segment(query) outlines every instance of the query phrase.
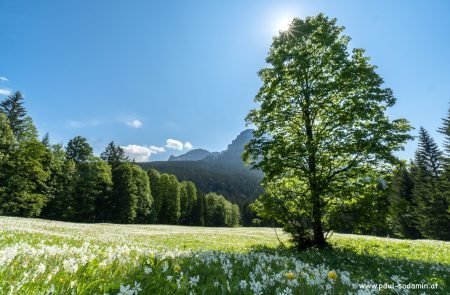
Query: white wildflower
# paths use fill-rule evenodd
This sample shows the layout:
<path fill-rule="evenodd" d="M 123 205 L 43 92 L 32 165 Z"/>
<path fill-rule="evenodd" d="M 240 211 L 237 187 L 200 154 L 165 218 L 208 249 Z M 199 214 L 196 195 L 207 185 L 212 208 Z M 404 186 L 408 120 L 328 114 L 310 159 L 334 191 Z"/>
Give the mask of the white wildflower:
<path fill-rule="evenodd" d="M 241 280 L 239 284 L 239 286 L 241 289 L 245 289 L 247 286 L 247 281 L 243 280 Z"/>
<path fill-rule="evenodd" d="M 150 267 L 144 267 L 144 273 L 148 275 L 148 274 L 152 273 L 152 268 Z"/>
<path fill-rule="evenodd" d="M 45 272 L 46 268 L 46 265 L 42 263 L 40 263 L 37 268 L 37 274 L 41 274 Z"/>
<path fill-rule="evenodd" d="M 198 274 L 197 276 L 190 277 L 189 283 L 191 287 L 192 287 L 196 286 L 200 279 Z"/>

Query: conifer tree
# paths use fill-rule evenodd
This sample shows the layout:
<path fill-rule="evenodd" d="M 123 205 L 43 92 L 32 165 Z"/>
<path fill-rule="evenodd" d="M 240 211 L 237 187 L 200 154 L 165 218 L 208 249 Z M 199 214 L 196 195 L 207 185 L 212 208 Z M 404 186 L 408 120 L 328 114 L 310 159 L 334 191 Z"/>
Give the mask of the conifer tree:
<path fill-rule="evenodd" d="M 88 161 L 93 155 L 93 151 L 92 147 L 88 143 L 86 138 L 80 136 L 76 136 L 68 142 L 66 149 L 66 154 L 67 158 L 72 160 L 76 162 L 77 164 Z"/>
<path fill-rule="evenodd" d="M 114 141 L 111 141 L 102 153 L 100 157 L 109 164 L 112 168 L 113 169 L 115 168 L 122 163 L 129 161 L 128 157 L 125 154 L 124 150 L 119 146 L 114 144 Z"/>
<path fill-rule="evenodd" d="M 425 129 L 421 128 L 419 132 L 419 146 L 415 156 L 415 165 L 413 199 L 415 206 L 415 221 L 417 228 L 423 237 L 434 239 L 450 239 L 450 216 L 448 210 L 448 202 L 441 186 L 440 175 L 441 168 L 440 160 L 442 155 L 437 145 Z"/>
<path fill-rule="evenodd" d="M 152 223 L 156 223 L 160 222 L 158 218 L 159 218 L 159 213 L 161 209 L 163 200 L 161 196 L 160 189 L 160 174 L 157 170 L 153 169 L 151 169 L 147 172 L 149 179 L 150 184 L 150 188 L 152 195 L 153 199 L 153 203 L 151 215 L 151 221 Z"/>
<path fill-rule="evenodd" d="M 413 190 L 414 186 L 413 177 L 407 167 L 402 166 L 395 172 L 392 180 L 389 198 L 390 205 L 389 208 L 388 219 L 389 227 L 396 237 L 410 238 L 419 238 L 420 234 L 415 227 L 414 218 Z M 414 165 L 412 162 L 408 168 L 414 170 Z"/>

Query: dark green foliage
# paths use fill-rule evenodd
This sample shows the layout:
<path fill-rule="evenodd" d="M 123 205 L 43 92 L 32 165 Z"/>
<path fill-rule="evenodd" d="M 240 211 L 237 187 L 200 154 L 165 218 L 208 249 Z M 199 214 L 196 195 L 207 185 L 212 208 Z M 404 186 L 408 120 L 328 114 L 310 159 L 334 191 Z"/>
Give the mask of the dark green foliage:
<path fill-rule="evenodd" d="M 36 139 L 20 142 L 12 151 L 8 160 L 2 165 L 7 173 L 1 181 L 0 198 L 1 202 L 0 207 L 0 214 L 16 216 L 33 217 L 39 216 L 43 207 L 47 203 L 46 188 L 46 182 L 49 176 L 49 171 L 45 170 L 43 164 L 47 159 L 48 155 L 46 149 L 42 143 Z"/>
<path fill-rule="evenodd" d="M 8 160 L 16 142 L 16 139 L 9 125 L 8 121 L 6 117 L 7 116 L 2 113 L 0 113 L 0 165 L 5 165 Z M 7 171 L 4 169 L 0 169 L 0 173 L 4 173 Z"/>
<path fill-rule="evenodd" d="M 26 112 L 22 105 L 24 103 L 19 91 L 1 103 L 0 122 L 0 214 L 8 215 L 32 217 L 39 216 L 43 207 L 47 201 L 46 190 L 47 189 L 46 182 L 49 176 L 48 168 L 45 164 L 49 162 L 49 155 L 46 148 L 41 142 L 37 140 L 36 130 L 30 118 L 26 116 Z"/>
<path fill-rule="evenodd" d="M 382 178 L 370 177 L 360 180 L 362 188 L 362 193 L 356 195 L 351 199 L 343 198 L 339 198 L 335 200 L 330 200 L 329 209 L 324 217 L 324 223 L 326 228 L 330 228 L 337 232 L 344 233 L 367 234 L 384 236 L 389 233 L 389 229 L 387 225 L 386 220 L 389 208 L 389 199 L 388 201 L 389 192 L 387 183 L 388 175 Z"/>
<path fill-rule="evenodd" d="M 230 201 L 241 204 L 255 200 L 259 195 L 263 193 L 263 189 L 260 183 L 262 179 L 262 175 L 260 171 L 256 171 L 243 167 L 242 163 L 240 168 L 236 165 L 227 165 L 225 161 L 215 161 L 206 159 L 201 161 L 185 161 L 136 163 L 146 170 L 154 168 L 162 173 L 174 174 L 180 181 L 190 181 L 194 183 L 198 190 L 205 192 L 216 192 L 224 196 Z"/>
<path fill-rule="evenodd" d="M 388 223 L 395 237 L 410 238 L 419 238 L 420 234 L 415 226 L 415 220 L 413 199 L 414 179 L 413 181 L 414 165 L 412 162 L 408 167 L 401 166 L 394 174 L 390 190 L 389 199 L 390 202 L 388 218 Z"/>
<path fill-rule="evenodd" d="M 450 240 L 450 216 L 447 184 L 441 173 L 441 158 L 442 154 L 437 145 L 425 129 L 421 128 L 419 135 L 419 147 L 416 153 L 415 160 L 414 183 L 413 196 L 415 221 L 417 228 L 423 237 L 433 239 L 439 239 Z"/>
<path fill-rule="evenodd" d="M 17 92 L 1 103 L 0 110 L 0 214 L 27 217 L 41 217 L 58 220 L 86 222 L 157 223 L 204 225 L 205 201 L 203 196 L 198 202 L 196 187 L 193 182 L 184 181 L 180 184 L 175 175 L 162 174 L 152 169 L 148 173 L 134 163 L 130 163 L 122 148 L 111 142 L 99 158 L 93 155 L 93 150 L 84 137 L 77 136 L 70 140 L 65 150 L 61 145 L 52 145 L 48 134 L 38 141 L 36 129 L 31 120 L 26 114 L 21 93 Z M 224 212 L 215 211 L 216 215 L 223 215 L 218 225 L 237 225 L 240 218 L 238 208 L 221 197 L 220 208 Z"/>
<path fill-rule="evenodd" d="M 27 114 L 25 107 L 23 105 L 23 98 L 21 93 L 18 91 L 8 97 L 0 103 L 0 112 L 5 114 L 6 116 L 12 131 L 17 140 L 20 141 L 26 139 L 35 139 L 37 136 L 37 131 L 31 119 Z"/>
<path fill-rule="evenodd" d="M 86 222 L 104 221 L 104 208 L 102 208 L 102 204 L 108 204 L 112 188 L 112 182 L 111 169 L 106 162 L 94 157 L 91 157 L 90 161 L 85 161 L 77 164 L 76 184 L 73 196 L 74 206 L 74 220 Z"/>
<path fill-rule="evenodd" d="M 41 141 L 44 146 L 48 148 L 51 148 L 50 139 L 49 133 L 46 133 L 42 139 Z"/>
<path fill-rule="evenodd" d="M 135 183 L 136 188 L 137 204 L 136 215 L 137 213 L 136 220 L 133 222 L 140 223 L 151 223 L 151 212 L 152 208 L 153 200 L 150 187 L 149 178 L 147 174 L 143 169 L 136 165 L 133 165 L 133 176 Z"/>
<path fill-rule="evenodd" d="M 241 219 L 239 206 L 236 204 L 232 204 L 231 213 L 231 220 L 229 225 L 232 226 L 238 226 L 240 223 L 240 219 Z"/>
<path fill-rule="evenodd" d="M 159 211 L 160 213 L 163 201 L 163 200 L 161 196 L 160 189 L 160 173 L 154 169 L 150 169 L 147 173 L 149 178 L 151 193 L 152 191 L 153 201 L 153 205 L 151 215 L 151 220 L 154 224 L 158 222 Z"/>
<path fill-rule="evenodd" d="M 49 219 L 62 220 L 69 220 L 74 214 L 74 203 L 73 198 L 76 185 L 77 173 L 75 162 L 72 160 L 67 160 L 65 152 L 61 145 L 58 144 L 50 147 L 51 156 L 50 167 L 50 175 L 47 186 L 48 203 L 44 209 L 42 216 Z"/>
<path fill-rule="evenodd" d="M 444 147 L 442 157 L 443 170 L 441 178 L 441 183 L 443 192 L 446 196 L 447 201 L 450 205 L 450 107 L 446 118 L 443 118 L 443 124 L 439 131 L 444 137 Z"/>
<path fill-rule="evenodd" d="M 66 148 L 66 153 L 67 159 L 69 159 L 75 161 L 76 163 L 80 163 L 85 162 L 90 159 L 93 155 L 93 150 L 91 146 L 87 142 L 86 138 L 80 136 L 76 136 L 68 142 L 68 144 Z"/>
<path fill-rule="evenodd" d="M 148 178 L 147 174 L 139 167 L 133 164 L 128 163 L 124 163 L 116 167 L 113 173 L 113 179 L 114 187 L 112 196 L 114 201 L 113 207 L 116 209 L 114 213 L 115 221 L 123 223 L 133 223 L 137 222 L 142 223 L 149 223 L 152 203 Z"/>
<path fill-rule="evenodd" d="M 181 211 L 180 220 L 180 224 L 192 224 L 191 215 L 192 217 L 192 212 L 193 208 L 196 203 L 197 199 L 197 191 L 195 186 L 192 182 L 186 181 L 180 182 L 180 213 Z"/>
<path fill-rule="evenodd" d="M 180 185 L 180 216 L 179 223 L 182 224 L 186 224 L 188 199 L 187 191 L 186 186 L 186 182 L 181 182 Z"/>
<path fill-rule="evenodd" d="M 197 190 L 195 185 L 193 182 L 187 181 L 188 182 L 184 182 L 186 187 L 187 195 L 187 203 L 185 209 L 184 207 L 185 224 L 195 224 L 192 218 L 194 208 L 197 202 Z"/>
<path fill-rule="evenodd" d="M 159 197 L 162 201 L 161 207 L 160 211 L 158 215 L 158 220 L 160 223 L 171 224 L 177 224 L 181 214 L 180 207 L 180 186 L 177 179 L 174 175 L 165 174 L 161 174 L 159 181 L 159 187 L 158 191 Z"/>
<path fill-rule="evenodd" d="M 108 163 L 112 168 L 113 169 L 120 165 L 122 163 L 129 161 L 128 157 L 126 156 L 124 151 L 121 147 L 114 144 L 114 141 L 111 141 L 108 145 L 105 150 L 101 155 L 101 159 L 102 159 Z"/>
<path fill-rule="evenodd" d="M 197 200 L 192 213 L 192 218 L 193 224 L 203 226 L 205 225 L 205 196 L 203 193 L 199 192 L 197 194 Z"/>
<path fill-rule="evenodd" d="M 435 181 L 439 178 L 441 167 L 441 160 L 442 152 L 440 151 L 438 146 L 433 139 L 425 129 L 422 126 L 419 131 L 419 139 L 418 148 L 416 152 L 415 158 L 416 164 L 421 171 L 425 173 Z"/>
<path fill-rule="evenodd" d="M 206 226 L 235 226 L 239 224 L 238 216 L 240 216 L 239 209 L 238 205 L 234 205 L 228 201 L 222 196 L 215 193 L 208 193 L 205 197 L 205 211 L 204 218 Z"/>
<path fill-rule="evenodd" d="M 399 162 L 393 153 L 401 149 L 406 140 L 411 138 L 407 133 L 411 128 L 405 118 L 391 121 L 384 112 L 396 102 L 391 90 L 383 87 L 383 80 L 375 71 L 363 49 L 356 48 L 350 51 L 348 45 L 350 38 L 342 34 L 343 28 L 336 25 L 336 20 L 320 15 L 303 20 L 294 19 L 289 30 L 275 37 L 266 61 L 271 65 L 258 72 L 263 84 L 254 100 L 260 105 L 248 114 L 247 123 L 256 126 L 254 137 L 246 147 L 244 156 L 246 160 L 265 174 L 264 185 L 272 191 L 257 201 L 260 214 L 276 221 L 295 237 L 295 242 L 299 248 L 313 246 L 325 246 L 323 219 L 333 204 L 346 199 L 360 200 L 362 195 L 372 192 L 375 182 L 365 183 L 364 178 L 379 174 L 383 175 L 387 173 L 391 165 Z"/>

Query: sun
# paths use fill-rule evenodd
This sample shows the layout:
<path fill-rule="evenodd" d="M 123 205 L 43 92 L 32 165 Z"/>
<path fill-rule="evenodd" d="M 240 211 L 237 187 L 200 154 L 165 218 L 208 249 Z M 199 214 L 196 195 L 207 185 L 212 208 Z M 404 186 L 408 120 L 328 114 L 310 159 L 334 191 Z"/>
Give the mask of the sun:
<path fill-rule="evenodd" d="M 292 23 L 292 18 L 286 17 L 282 17 L 284 18 L 279 19 L 277 23 L 276 22 L 276 27 L 277 31 L 281 32 L 285 32 L 289 30 L 290 29 L 291 21 Z"/>

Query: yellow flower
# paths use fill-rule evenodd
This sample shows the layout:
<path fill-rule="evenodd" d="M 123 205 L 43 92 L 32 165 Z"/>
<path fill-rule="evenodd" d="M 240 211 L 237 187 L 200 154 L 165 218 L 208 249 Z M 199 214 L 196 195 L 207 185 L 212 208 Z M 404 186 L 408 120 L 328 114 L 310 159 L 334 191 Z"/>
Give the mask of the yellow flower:
<path fill-rule="evenodd" d="M 176 264 L 175 266 L 174 264 L 174 270 L 175 272 L 179 272 L 181 269 L 180 265 Z"/>
<path fill-rule="evenodd" d="M 287 272 L 286 275 L 285 275 L 288 280 L 292 280 L 295 279 L 296 276 L 295 275 L 293 272 Z"/>
<path fill-rule="evenodd" d="M 329 272 L 328 273 L 328 278 L 333 280 L 337 279 L 338 276 L 336 272 L 334 270 Z"/>

